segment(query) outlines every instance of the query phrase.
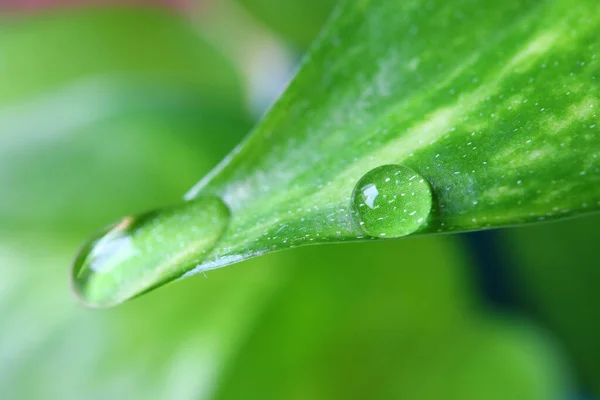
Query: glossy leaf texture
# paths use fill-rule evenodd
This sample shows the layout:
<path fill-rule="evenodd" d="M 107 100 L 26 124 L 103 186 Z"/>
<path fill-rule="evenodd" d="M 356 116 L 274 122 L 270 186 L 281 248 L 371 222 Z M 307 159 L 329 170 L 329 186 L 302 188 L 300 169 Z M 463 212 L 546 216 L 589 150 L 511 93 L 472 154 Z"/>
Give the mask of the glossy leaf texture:
<path fill-rule="evenodd" d="M 19 121 L 44 120 L 33 132 L 49 135 L 41 142 L 26 134 L 18 149 L 1 154 L 3 179 L 1 201 L 18 198 L 3 204 L 0 225 L 0 391 L 5 399 L 36 398 L 253 399 L 310 398 L 337 399 L 503 399 L 544 400 L 554 397 L 565 398 L 574 391 L 560 351 L 544 332 L 523 321 L 497 317 L 483 311 L 469 275 L 467 250 L 458 236 L 416 238 L 403 241 L 312 247 L 250 260 L 244 268 L 223 269 L 158 291 L 115 309 L 93 313 L 79 306 L 68 294 L 64 268 L 71 259 L 81 234 L 125 213 L 173 201 L 196 174 L 204 172 L 223 155 L 227 145 L 239 139 L 245 121 L 236 107 L 217 112 L 208 106 L 221 104 L 218 100 L 201 102 L 208 90 L 203 84 L 190 85 L 191 95 L 180 102 L 169 102 L 181 89 L 170 80 L 180 72 L 149 74 L 154 85 L 137 82 L 139 64 L 121 79 L 89 80 L 89 76 L 106 76 L 102 68 L 83 74 L 75 67 L 47 88 L 40 86 L 28 94 L 14 92 L 17 108 L 27 100 L 48 99 L 47 106 L 61 99 L 59 110 L 74 120 L 99 109 L 101 117 L 83 124 L 51 126 L 47 107 L 33 108 Z M 153 22 L 136 13 L 129 14 L 132 38 L 147 30 L 167 36 L 174 31 L 188 38 L 168 59 L 160 56 L 169 40 L 153 44 L 157 62 L 169 63 L 194 55 L 194 73 L 204 74 L 202 60 L 219 59 L 200 39 L 172 20 L 170 29 L 159 29 L 164 17 L 156 16 Z M 54 60 L 57 71 L 72 66 L 81 50 L 62 46 L 62 62 Z M 122 70 L 115 46 L 107 46 L 101 54 L 113 59 L 107 70 Z M 65 24 L 93 17 L 84 11 L 60 17 Z M 44 43 L 58 25 L 36 32 L 34 44 Z M 106 16 L 98 30 L 105 35 L 120 26 Z M 14 144 L 13 130 L 2 131 L 2 144 Z M 79 32 L 76 42 L 90 41 L 89 31 Z M 109 87 L 112 96 L 98 98 L 99 88 Z M 158 100 L 156 107 L 138 107 L 145 100 Z M 20 61 L 14 52 L 1 66 Z M 232 86 L 230 94 L 235 95 L 235 80 L 219 83 Z M 221 72 L 231 71 L 227 63 L 217 64 Z M 64 84 L 65 92 L 85 95 L 58 96 Z M 29 30 L 45 24 L 43 16 Z M 1 106 L 10 110 L 9 98 Z M 191 112 L 177 112 L 180 106 Z"/>
<path fill-rule="evenodd" d="M 416 1 L 366 0 L 345 2 L 337 9 L 288 88 L 249 137 L 207 177 L 188 193 L 187 200 L 200 195 L 218 195 L 231 207 L 230 227 L 207 259 L 195 272 L 218 267 L 271 251 L 309 244 L 354 240 L 365 238 L 351 214 L 350 205 L 354 186 L 365 173 L 383 164 L 399 164 L 409 167 L 428 180 L 433 192 L 433 210 L 416 234 L 465 231 L 552 220 L 600 210 L 600 139 L 597 113 L 600 106 L 600 3 L 591 0 L 574 3 L 566 0 L 489 2 L 476 0 L 438 1 Z"/>

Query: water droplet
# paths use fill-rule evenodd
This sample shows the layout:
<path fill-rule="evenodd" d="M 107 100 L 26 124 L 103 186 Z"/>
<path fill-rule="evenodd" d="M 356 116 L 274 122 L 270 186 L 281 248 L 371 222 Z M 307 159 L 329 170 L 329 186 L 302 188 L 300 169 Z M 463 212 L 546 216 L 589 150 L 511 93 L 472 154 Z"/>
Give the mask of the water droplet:
<path fill-rule="evenodd" d="M 213 248 L 227 228 L 230 213 L 226 205 L 218 197 L 202 197 L 178 205 L 124 218 L 112 226 L 98 233 L 83 246 L 76 258 L 72 270 L 72 282 L 75 293 L 84 304 L 93 307 L 107 307 L 118 304 L 180 277 L 203 261 L 208 253 Z"/>
<path fill-rule="evenodd" d="M 362 177 L 355 187 L 352 196 L 352 205 L 353 215 L 360 229 L 372 237 L 379 237 L 392 238 L 404 236 L 412 233 L 419 229 L 426 221 L 432 206 L 432 190 L 426 179 L 408 167 L 397 165 L 384 165 L 371 170 Z"/>

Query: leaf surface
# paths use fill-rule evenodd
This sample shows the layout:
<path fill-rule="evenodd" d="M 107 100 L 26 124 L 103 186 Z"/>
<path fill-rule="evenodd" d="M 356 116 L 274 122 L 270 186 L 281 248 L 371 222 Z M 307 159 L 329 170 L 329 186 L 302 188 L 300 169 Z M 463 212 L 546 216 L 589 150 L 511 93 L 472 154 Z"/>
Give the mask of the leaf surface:
<path fill-rule="evenodd" d="M 600 3 L 590 0 L 573 3 L 567 0 L 486 2 L 478 0 L 432 1 L 363 0 L 346 2 L 339 7 L 311 50 L 288 89 L 252 133 L 223 163 L 187 194 L 188 199 L 201 195 L 219 195 L 233 211 L 229 229 L 207 260 L 196 272 L 229 264 L 259 254 L 307 244 L 356 240 L 365 237 L 349 208 L 354 186 L 367 171 L 385 164 L 399 164 L 412 168 L 429 182 L 433 191 L 433 209 L 417 234 L 468 231 L 558 219 L 592 212 L 600 209 L 600 138 L 597 114 L 600 103 Z"/>

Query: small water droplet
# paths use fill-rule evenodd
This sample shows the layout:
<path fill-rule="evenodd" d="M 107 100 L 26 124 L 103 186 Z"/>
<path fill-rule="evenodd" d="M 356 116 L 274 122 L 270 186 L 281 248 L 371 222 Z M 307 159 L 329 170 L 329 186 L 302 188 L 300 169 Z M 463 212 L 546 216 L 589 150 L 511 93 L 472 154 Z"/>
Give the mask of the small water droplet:
<path fill-rule="evenodd" d="M 408 167 L 397 165 L 384 165 L 371 170 L 362 177 L 355 187 L 352 196 L 352 209 L 354 218 L 360 229 L 370 236 L 392 238 L 405 236 L 418 230 L 426 221 L 432 206 L 432 190 L 426 179 Z M 411 196 L 403 196 L 410 186 Z M 387 201 L 391 197 L 394 201 Z"/>
<path fill-rule="evenodd" d="M 218 197 L 202 197 L 181 204 L 124 218 L 114 225 L 99 232 L 82 247 L 74 262 L 71 279 L 74 291 L 83 303 L 92 307 L 107 307 L 119 304 L 150 290 L 180 277 L 201 263 L 211 249 L 215 246 L 228 226 L 230 212 L 226 205 Z"/>

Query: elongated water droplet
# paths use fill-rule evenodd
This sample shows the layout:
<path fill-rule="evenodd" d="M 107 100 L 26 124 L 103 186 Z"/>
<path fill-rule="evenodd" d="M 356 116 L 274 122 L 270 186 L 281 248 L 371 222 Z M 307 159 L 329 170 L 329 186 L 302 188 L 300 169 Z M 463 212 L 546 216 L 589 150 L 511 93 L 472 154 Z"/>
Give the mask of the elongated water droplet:
<path fill-rule="evenodd" d="M 408 167 L 397 165 L 384 165 L 367 172 L 359 181 L 355 187 L 352 197 L 352 210 L 355 221 L 366 234 L 374 237 L 389 238 L 401 237 L 412 233 L 419 229 L 426 221 L 432 207 L 432 190 L 426 179 Z"/>
<path fill-rule="evenodd" d="M 208 253 L 216 244 L 226 229 L 229 221 L 229 209 L 218 197 L 203 197 L 171 207 L 149 212 L 136 216 L 126 217 L 111 227 L 102 231 L 85 244 L 76 258 L 72 270 L 72 279 L 74 290 L 84 304 L 94 307 L 106 307 L 118 304 L 179 277 L 202 262 Z"/>

